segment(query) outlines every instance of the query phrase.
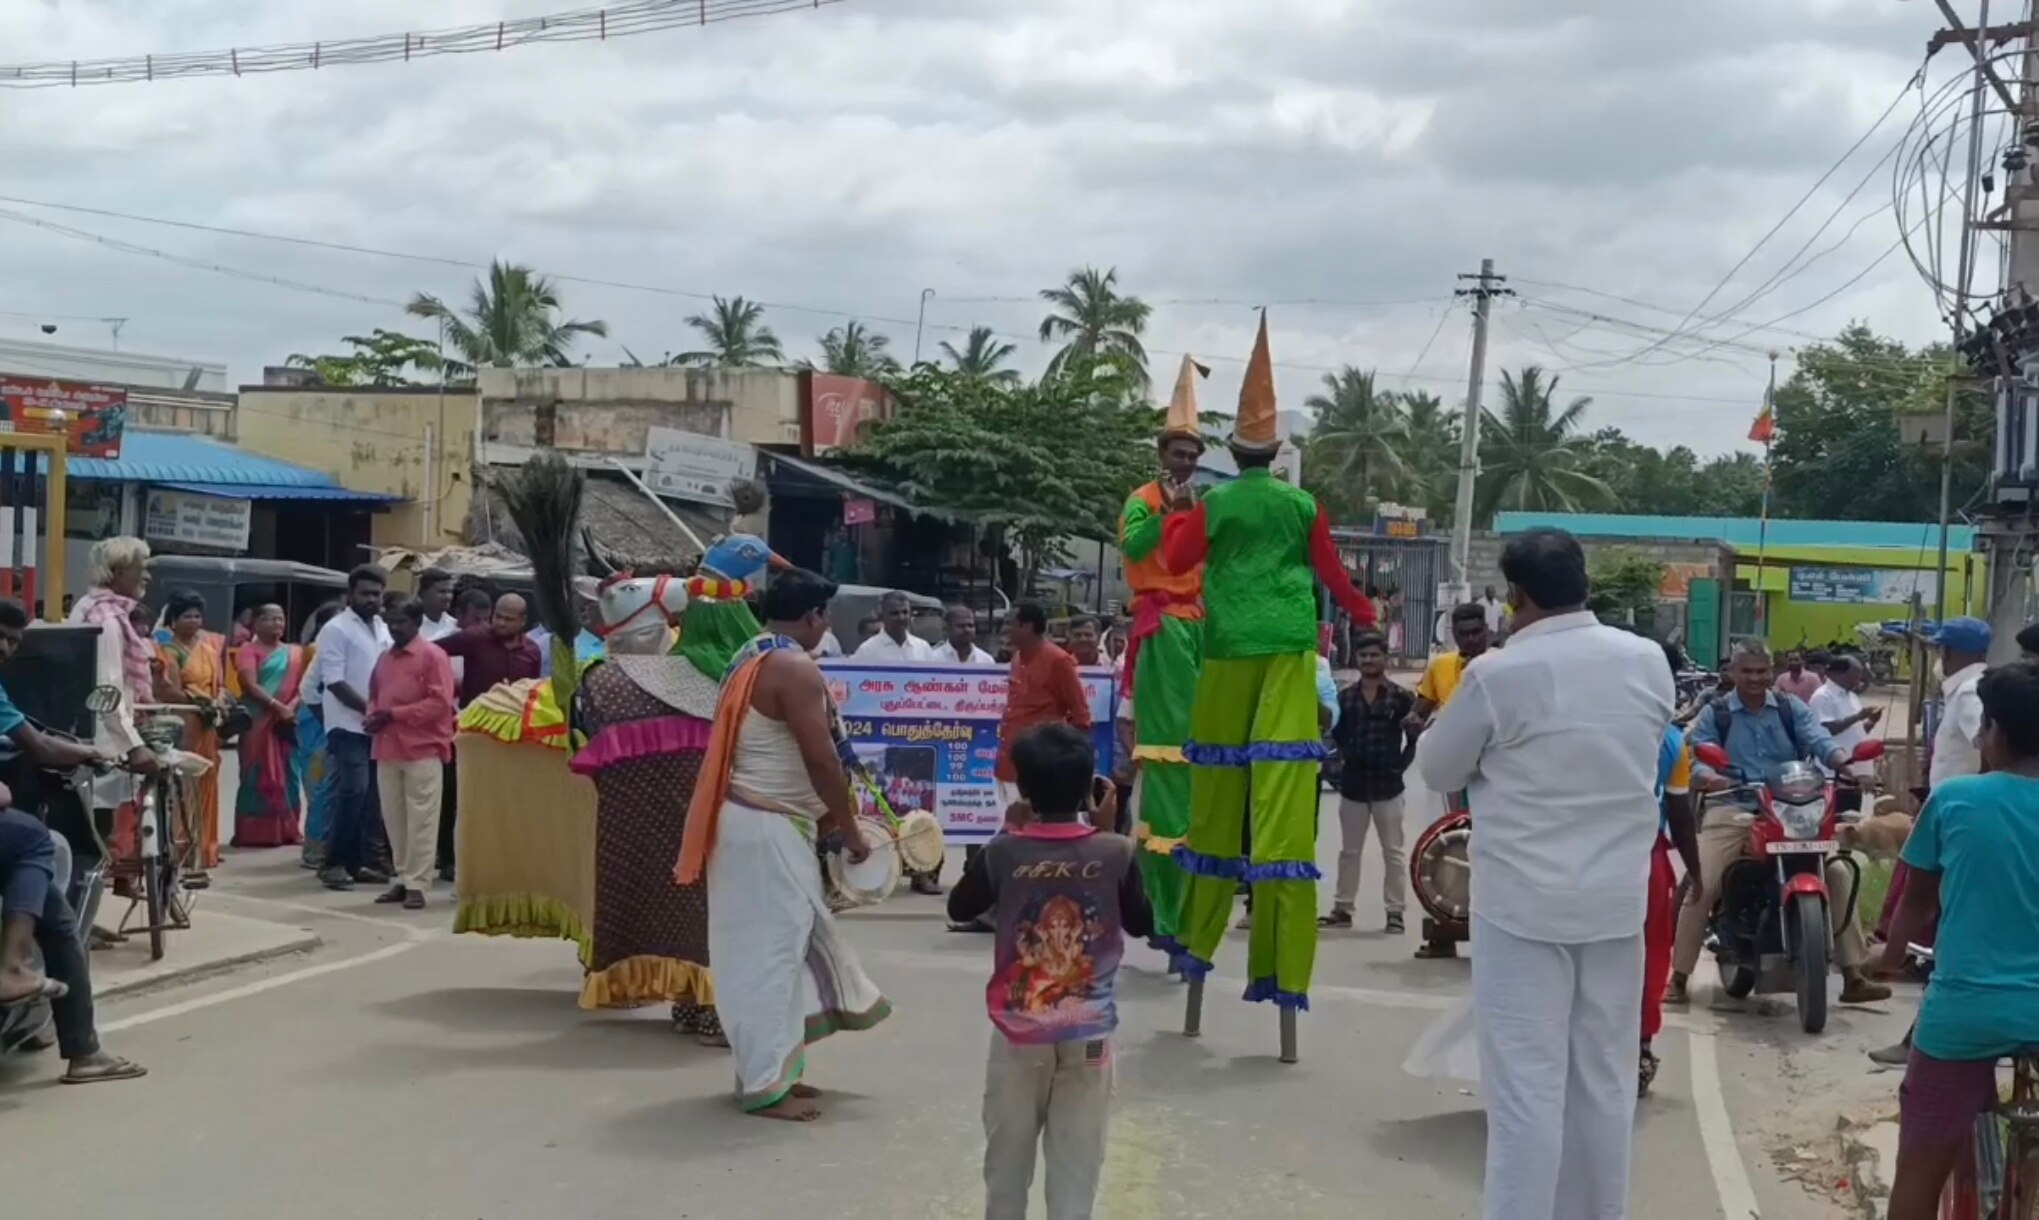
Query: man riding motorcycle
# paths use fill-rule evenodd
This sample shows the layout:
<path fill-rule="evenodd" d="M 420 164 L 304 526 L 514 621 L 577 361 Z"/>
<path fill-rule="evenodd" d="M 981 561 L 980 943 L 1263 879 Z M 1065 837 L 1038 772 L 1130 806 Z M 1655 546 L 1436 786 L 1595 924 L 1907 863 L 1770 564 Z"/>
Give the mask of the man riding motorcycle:
<path fill-rule="evenodd" d="M 1760 783 L 1775 766 L 1809 759 L 1837 771 L 1846 767 L 1851 758 L 1800 699 L 1773 690 L 1773 663 L 1768 648 L 1756 640 L 1736 647 L 1730 670 L 1734 691 L 1712 701 L 1695 719 L 1689 739 L 1695 750 L 1704 743 L 1720 746 L 1731 760 L 1726 775 L 1695 761 L 1693 775 L 1696 787 L 1712 793 Z M 1689 976 L 1698 963 L 1711 910 L 1720 893 L 1723 874 L 1747 852 L 1748 828 L 1723 813 L 1704 816 L 1699 832 L 1700 875 L 1679 915 L 1671 981 L 1665 1004 L 1683 1005 L 1689 1002 Z M 1863 977 L 1869 948 L 1854 912 L 1855 871 L 1836 858 L 1824 870 L 1835 918 L 1834 957 L 1844 982 L 1840 1003 L 1870 1003 L 1890 998 L 1891 989 Z M 1754 796 L 1735 795 L 1724 799 L 1751 808 Z"/>

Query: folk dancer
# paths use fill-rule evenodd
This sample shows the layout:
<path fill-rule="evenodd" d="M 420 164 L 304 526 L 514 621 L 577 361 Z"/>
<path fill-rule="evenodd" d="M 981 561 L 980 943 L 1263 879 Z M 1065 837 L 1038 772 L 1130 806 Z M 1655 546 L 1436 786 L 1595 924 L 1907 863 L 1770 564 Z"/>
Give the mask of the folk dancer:
<path fill-rule="evenodd" d="M 1185 356 L 1158 444 L 1162 476 L 1132 492 L 1121 513 L 1120 537 L 1126 580 L 1134 595 L 1122 697 L 1131 704 L 1133 787 L 1129 811 L 1135 822 L 1139 865 L 1155 916 L 1149 944 L 1175 958 L 1184 951 L 1179 935 L 1187 875 L 1172 855 L 1188 836 L 1191 815 L 1190 768 L 1183 754 L 1203 650 L 1202 564 L 1181 573 L 1171 572 L 1160 555 L 1164 520 L 1170 511 L 1189 511 L 1195 504 L 1194 476 L 1205 449 L 1194 382 L 1209 370 Z"/>
<path fill-rule="evenodd" d="M 838 1031 L 870 1029 L 890 1014 L 890 1006 L 865 974 L 829 911 L 814 856 L 814 839 L 823 828 L 840 836 L 845 857 L 858 862 L 869 855 L 844 769 L 846 746 L 822 672 L 809 654 L 827 628 L 826 610 L 836 586 L 813 574 L 795 570 L 776 576 L 762 598 L 766 631 L 738 652 L 722 691 L 708 753 L 688 814 L 676 879 L 682 886 L 708 879 L 710 956 L 716 966 L 716 1009 L 735 1056 L 738 1100 L 746 1113 L 800 1123 L 819 1117 L 815 1090 L 805 1082 L 806 1045 Z"/>
<path fill-rule="evenodd" d="M 1248 882 L 1254 897 L 1245 999 L 1305 1009 L 1317 938 L 1315 837 L 1321 744 L 1317 680 L 1317 601 L 1313 571 L 1358 627 L 1373 625 L 1374 607 L 1351 584 L 1332 541 L 1327 517 L 1312 495 L 1272 476 L 1269 469 L 1280 448 L 1267 324 L 1264 313 L 1245 378 L 1230 447 L 1241 474 L 1191 507 L 1175 503 L 1163 524 L 1162 558 L 1169 571 L 1184 576 L 1202 567 L 1206 638 L 1183 755 L 1191 765 L 1191 826 L 1174 857 L 1190 876 L 1180 925 L 1185 949 L 1176 962 L 1189 979 L 1207 975 L 1224 934 L 1237 883 Z M 1242 835 L 1250 831 L 1251 851 L 1241 855 Z"/>

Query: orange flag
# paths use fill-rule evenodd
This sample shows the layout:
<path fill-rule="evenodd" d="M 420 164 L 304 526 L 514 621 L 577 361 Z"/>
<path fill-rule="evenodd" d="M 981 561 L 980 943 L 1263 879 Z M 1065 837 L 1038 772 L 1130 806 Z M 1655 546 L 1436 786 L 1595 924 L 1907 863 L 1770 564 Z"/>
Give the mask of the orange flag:
<path fill-rule="evenodd" d="M 1773 441 L 1776 431 L 1774 403 L 1767 391 L 1764 402 L 1747 435 L 1750 441 L 1767 445 Z"/>

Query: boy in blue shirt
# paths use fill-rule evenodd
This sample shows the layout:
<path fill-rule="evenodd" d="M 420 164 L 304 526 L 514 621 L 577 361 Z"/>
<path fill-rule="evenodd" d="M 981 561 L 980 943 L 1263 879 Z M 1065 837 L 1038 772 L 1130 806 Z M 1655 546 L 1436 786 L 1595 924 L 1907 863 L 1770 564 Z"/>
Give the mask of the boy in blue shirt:
<path fill-rule="evenodd" d="M 1989 671 L 1980 679 L 1982 774 L 1950 778 L 1934 788 L 1902 854 L 1910 872 L 1883 957 L 1886 969 L 1901 967 L 1908 944 L 1921 936 L 1936 908 L 1940 913 L 1934 971 L 1922 1004 L 1900 1097 L 1899 1155 L 1889 1214 L 1892 1220 L 1932 1220 L 1944 1182 L 1966 1147 L 1976 1116 L 1995 1104 L 1997 1060 L 2039 1042 L 2039 664 L 2021 662 Z"/>

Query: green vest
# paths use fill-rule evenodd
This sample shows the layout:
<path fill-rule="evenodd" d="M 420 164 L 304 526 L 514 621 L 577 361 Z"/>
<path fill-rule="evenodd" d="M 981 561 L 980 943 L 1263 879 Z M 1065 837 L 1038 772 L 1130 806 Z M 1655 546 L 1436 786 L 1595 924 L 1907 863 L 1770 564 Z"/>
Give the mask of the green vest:
<path fill-rule="evenodd" d="M 1212 489 L 1203 500 L 1209 550 L 1204 580 L 1206 615 L 1205 657 L 1224 659 L 1315 652 L 1319 620 L 1316 579 L 1308 554 L 1308 540 L 1319 508 L 1313 495 L 1273 477 L 1264 467 L 1244 470 L 1236 480 Z"/>

